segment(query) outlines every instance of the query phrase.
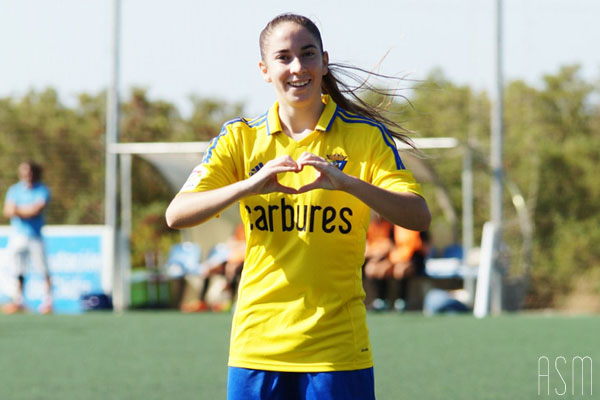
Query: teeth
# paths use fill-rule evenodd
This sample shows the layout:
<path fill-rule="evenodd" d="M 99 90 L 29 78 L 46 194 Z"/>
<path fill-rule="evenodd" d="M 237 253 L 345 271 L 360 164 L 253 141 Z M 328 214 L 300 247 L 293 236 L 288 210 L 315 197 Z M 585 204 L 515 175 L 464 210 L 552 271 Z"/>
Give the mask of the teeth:
<path fill-rule="evenodd" d="M 309 80 L 304 80 L 306 81 L 289 82 L 288 81 L 289 85 L 290 85 L 294 87 L 301 87 L 307 85 L 309 82 Z"/>

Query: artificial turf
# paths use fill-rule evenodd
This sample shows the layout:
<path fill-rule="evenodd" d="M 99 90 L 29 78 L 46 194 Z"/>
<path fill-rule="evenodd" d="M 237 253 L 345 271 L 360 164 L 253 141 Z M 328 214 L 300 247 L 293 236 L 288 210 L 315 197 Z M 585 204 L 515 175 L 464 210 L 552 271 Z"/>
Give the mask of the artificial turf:
<path fill-rule="evenodd" d="M 226 364 L 231 314 L 201 314 L 187 315 L 174 312 L 129 312 L 124 314 L 94 313 L 73 316 L 59 315 L 44 316 L 26 315 L 0 316 L 0 400 L 38 399 L 224 399 L 226 395 Z M 593 388 L 593 382 L 599 382 L 600 340 L 600 316 L 571 317 L 554 315 L 517 314 L 477 320 L 470 316 L 425 317 L 413 314 L 384 314 L 369 314 L 369 325 L 375 363 L 376 392 L 378 400 L 395 399 L 489 399 L 592 398 L 600 394 L 600 389 Z M 585 375 L 584 395 L 581 396 L 580 369 L 576 369 L 577 386 L 572 385 L 571 362 L 574 356 L 589 356 L 592 360 L 594 379 L 590 381 L 588 368 Z M 538 359 L 545 355 L 550 362 L 549 378 L 541 378 L 541 392 L 538 396 Z M 567 363 L 558 360 L 558 373 L 554 361 L 562 355 Z M 566 388 L 567 396 L 559 396 L 555 392 L 561 393 Z M 551 395 L 547 395 L 548 382 Z"/>

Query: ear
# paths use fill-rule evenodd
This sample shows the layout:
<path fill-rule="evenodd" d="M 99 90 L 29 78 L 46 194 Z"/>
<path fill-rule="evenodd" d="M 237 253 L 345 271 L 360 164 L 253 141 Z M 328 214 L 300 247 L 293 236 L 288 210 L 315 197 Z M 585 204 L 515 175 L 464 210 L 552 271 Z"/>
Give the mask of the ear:
<path fill-rule="evenodd" d="M 323 76 L 327 74 L 328 72 L 329 57 L 327 51 L 324 51 L 323 54 Z"/>
<path fill-rule="evenodd" d="M 271 83 L 272 81 L 266 63 L 261 60 L 258 64 L 260 70 L 264 81 L 268 83 Z"/>

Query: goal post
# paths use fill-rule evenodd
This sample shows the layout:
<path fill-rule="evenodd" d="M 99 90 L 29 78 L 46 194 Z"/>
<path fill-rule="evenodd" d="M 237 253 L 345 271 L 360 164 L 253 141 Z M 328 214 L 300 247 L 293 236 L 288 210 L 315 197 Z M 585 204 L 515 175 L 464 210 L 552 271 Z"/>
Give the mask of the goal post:
<path fill-rule="evenodd" d="M 473 312 L 475 317 L 482 318 L 490 315 L 490 313 L 499 314 L 502 310 L 503 275 L 496 262 L 497 258 L 500 238 L 500 230 L 491 222 L 485 222 L 483 229 L 480 257 L 480 263 L 478 273 L 475 298 L 475 302 Z"/>

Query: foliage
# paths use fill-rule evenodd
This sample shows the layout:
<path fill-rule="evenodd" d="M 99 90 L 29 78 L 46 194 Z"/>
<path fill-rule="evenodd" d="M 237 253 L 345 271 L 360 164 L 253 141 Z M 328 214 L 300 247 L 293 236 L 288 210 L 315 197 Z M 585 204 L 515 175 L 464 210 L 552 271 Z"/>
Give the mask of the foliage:
<path fill-rule="evenodd" d="M 600 158 L 600 106 L 597 102 L 599 88 L 581 78 L 578 66 L 565 66 L 556 73 L 545 76 L 539 88 L 520 81 L 510 82 L 505 89 L 505 122 L 504 159 L 507 176 L 520 188 L 534 223 L 532 284 L 528 304 L 535 307 L 560 305 L 561 298 L 575 288 L 575 279 L 593 275 L 600 266 L 600 190 L 596 180 Z M 47 166 L 45 178 L 53 193 L 53 201 L 48 213 L 48 222 L 52 224 L 97 224 L 103 222 L 104 176 L 104 124 L 105 94 L 80 94 L 76 105 L 70 107 L 63 105 L 54 89 L 30 92 L 20 98 L 0 98 L 0 187 L 4 192 L 16 179 L 16 165 L 24 159 L 35 159 Z M 487 93 L 451 82 L 439 71 L 433 71 L 427 79 L 416 83 L 409 96 L 411 102 L 393 103 L 388 111 L 417 137 L 453 137 L 473 147 L 481 157 L 475 159 L 475 228 L 478 235 L 484 222 L 489 219 L 489 174 L 485 163 L 489 152 L 490 100 Z M 189 118 L 183 118 L 172 103 L 150 99 L 144 89 L 133 88 L 121 106 L 121 142 L 208 140 L 218 132 L 222 122 L 242 114 L 243 106 L 209 98 L 191 97 L 193 110 Z M 157 171 L 142 159 L 134 158 L 133 169 L 134 231 L 132 247 L 134 266 L 145 264 L 145 255 L 158 249 L 163 252 L 179 237 L 164 224 L 163 213 L 173 194 Z M 428 152 L 425 160 L 445 184 L 458 215 L 461 211 L 461 152 L 443 150 Z M 506 217 L 505 240 L 513 249 L 520 246 L 521 238 L 514 209 L 507 193 L 504 208 Z M 436 223 L 443 223 L 443 213 L 435 201 L 434 188 L 424 184 Z"/>
<path fill-rule="evenodd" d="M 48 220 L 52 223 L 74 224 L 79 223 L 100 223 L 102 216 L 102 190 L 104 183 L 103 173 L 101 169 L 104 151 L 102 118 L 103 112 L 101 106 L 104 102 L 99 98 L 95 98 L 85 95 L 80 96 L 80 103 L 76 109 L 67 108 L 60 103 L 56 92 L 50 88 L 40 93 L 30 92 L 19 100 L 6 98 L 0 100 L 0 151 L 2 155 L 0 175 L 0 184 L 4 192 L 8 186 L 16 181 L 16 167 L 22 161 L 29 159 L 36 160 L 45 166 L 45 180 L 53 191 L 53 205 L 48 211 Z"/>
<path fill-rule="evenodd" d="M 16 167 L 22 161 L 30 159 L 40 162 L 45 168 L 44 180 L 52 192 L 52 201 L 47 213 L 47 222 L 51 224 L 103 224 L 104 213 L 105 94 L 80 94 L 76 106 L 68 107 L 61 103 L 55 90 L 48 89 L 41 92 L 30 92 L 18 99 L 8 98 L 0 99 L 0 186 L 2 193 L 17 180 Z M 177 141 L 193 141 L 206 140 L 218 133 L 223 122 L 239 114 L 242 108 L 239 104 L 232 105 L 217 99 L 192 99 L 193 105 L 192 116 L 188 119 L 183 119 L 174 105 L 160 100 L 150 100 L 144 89 L 133 88 L 128 98 L 121 103 L 120 142 Z M 178 240 L 176 232 L 168 229 L 164 221 L 164 210 L 174 194 L 159 173 L 149 163 L 134 157 L 132 171 L 134 209 L 133 214 L 132 261 L 134 266 L 143 266 L 147 252 L 165 252 L 172 243 Z"/>
<path fill-rule="evenodd" d="M 554 75 L 544 76 L 542 88 L 535 88 L 520 80 L 509 83 L 505 89 L 505 102 L 504 165 L 507 176 L 522 190 L 529 213 L 533 216 L 534 231 L 532 283 L 527 304 L 532 307 L 558 306 L 562 297 L 574 289 L 573 282 L 583 276 L 591 276 L 600 266 L 600 248 L 594 244 L 600 236 L 600 186 L 597 182 L 597 166 L 600 160 L 600 106 L 592 100 L 599 94 L 598 88 L 580 78 L 578 66 L 565 66 Z M 489 217 L 489 175 L 483 162 L 489 152 L 489 111 L 490 101 L 486 93 L 477 93 L 468 87 L 456 85 L 446 79 L 439 71 L 435 71 L 423 82 L 416 85 L 411 101 L 413 106 L 397 105 L 409 129 L 427 137 L 450 136 L 471 144 L 483 157 L 475 169 L 475 227 L 480 227 Z M 459 157 L 453 158 L 451 152 L 446 151 L 435 154 L 428 160 L 448 187 L 456 210 L 461 211 L 460 186 L 461 161 Z M 505 241 L 513 248 L 521 246 L 522 242 L 514 210 L 507 193 L 504 200 L 505 226 Z M 437 206 L 430 201 L 435 216 L 441 216 Z M 431 188 L 426 188 L 429 198 L 434 198 Z"/>

